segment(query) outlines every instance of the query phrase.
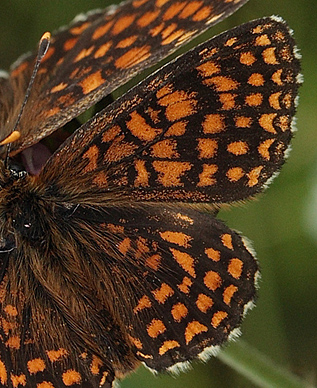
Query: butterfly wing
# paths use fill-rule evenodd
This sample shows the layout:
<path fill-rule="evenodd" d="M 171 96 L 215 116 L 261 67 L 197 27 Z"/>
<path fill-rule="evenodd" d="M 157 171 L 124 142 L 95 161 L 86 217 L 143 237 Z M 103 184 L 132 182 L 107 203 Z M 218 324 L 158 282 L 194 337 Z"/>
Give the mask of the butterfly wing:
<path fill-rule="evenodd" d="M 242 25 L 219 36 L 187 53 L 169 64 L 112 104 L 75 133 L 49 161 L 39 176 L 39 182 L 50 182 L 53 188 L 58 187 L 67 195 L 76 186 L 76 196 L 73 203 L 86 202 L 91 204 L 109 200 L 108 196 L 100 197 L 100 193 L 113 194 L 112 201 L 136 200 L 141 201 L 172 201 L 226 203 L 245 199 L 261 191 L 269 179 L 282 167 L 292 134 L 292 125 L 299 82 L 299 62 L 294 42 L 286 25 L 275 18 L 265 18 Z M 60 165 L 68 166 L 61 172 Z"/>
<path fill-rule="evenodd" d="M 27 104 L 18 129 L 22 134 L 21 140 L 13 144 L 13 152 L 32 145 L 87 109 L 91 105 L 130 79 L 138 72 L 154 64 L 185 43 L 194 36 L 226 17 L 244 4 L 247 0 L 229 2 L 221 0 L 189 1 L 171 3 L 167 1 L 146 1 L 138 0 L 124 3 L 117 7 L 110 7 L 103 11 L 91 12 L 85 16 L 77 17 L 70 27 L 62 30 L 53 36 L 51 46 L 43 60 L 34 84 L 29 101 L 33 103 Z M 14 104 L 1 117 L 2 138 L 11 132 L 21 106 L 34 64 L 35 55 L 31 55 L 18 61 L 12 70 L 10 77 L 11 92 L 15 97 Z"/>

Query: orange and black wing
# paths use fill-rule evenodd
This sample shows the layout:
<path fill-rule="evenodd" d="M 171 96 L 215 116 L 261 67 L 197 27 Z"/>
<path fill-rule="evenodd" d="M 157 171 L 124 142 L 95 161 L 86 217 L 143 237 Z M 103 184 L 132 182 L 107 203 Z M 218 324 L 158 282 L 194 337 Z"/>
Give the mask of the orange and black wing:
<path fill-rule="evenodd" d="M 76 186 L 76 195 L 72 202 L 106 205 L 111 201 L 114 205 L 126 201 L 142 201 L 203 202 L 218 204 L 243 200 L 263 190 L 269 179 L 274 176 L 284 162 L 292 135 L 292 128 L 299 82 L 299 61 L 294 41 L 285 23 L 273 17 L 253 21 L 224 33 L 180 57 L 137 86 L 112 104 L 76 132 L 47 163 L 39 177 L 39 181 L 60 188 L 65 201 L 72 200 L 69 194 Z M 61 173 L 59 165 L 67 166 Z"/>
<path fill-rule="evenodd" d="M 45 137 L 130 79 L 138 72 L 156 63 L 198 34 L 229 15 L 244 4 L 247 0 L 230 1 L 220 0 L 207 0 L 174 2 L 162 0 L 137 0 L 124 3 L 117 7 L 110 7 L 102 11 L 93 12 L 77 17 L 72 24 L 54 35 L 49 49 L 42 62 L 32 90 L 29 102 L 26 106 L 18 129 L 21 133 L 21 139 L 12 145 L 12 150 L 17 151 L 38 142 L 41 138 Z M 34 64 L 35 54 L 19 60 L 13 67 L 5 86 L 9 92 L 0 97 L 2 140 L 12 131 L 24 97 Z"/>

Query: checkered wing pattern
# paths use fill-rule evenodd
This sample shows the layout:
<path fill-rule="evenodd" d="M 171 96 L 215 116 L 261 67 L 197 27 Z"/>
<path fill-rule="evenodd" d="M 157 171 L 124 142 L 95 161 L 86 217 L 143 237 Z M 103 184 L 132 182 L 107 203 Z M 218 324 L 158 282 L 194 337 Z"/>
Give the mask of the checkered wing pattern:
<path fill-rule="evenodd" d="M 110 192 L 120 191 L 119 202 L 125 197 L 139 201 L 174 201 L 224 203 L 242 200 L 259 192 L 282 165 L 292 136 L 292 123 L 298 86 L 299 61 L 296 56 L 293 39 L 284 23 L 274 18 L 266 18 L 248 23 L 227 32 L 198 47 L 177 59 L 143 82 L 96 117 L 79 131 L 45 168 L 40 178 L 64 187 L 68 194 L 76 180 L 77 197 L 82 190 L 83 201 L 92 190 Z M 61 162 L 70 165 L 62 174 L 57 167 Z"/>
<path fill-rule="evenodd" d="M 35 143 L 87 109 L 91 105 L 130 79 L 138 72 L 156 63 L 198 34 L 229 15 L 244 4 L 247 0 L 212 0 L 182 1 L 178 2 L 162 0 L 135 0 L 121 4 L 118 8 L 112 7 L 77 17 L 68 29 L 63 29 L 53 37 L 49 50 L 42 62 L 39 74 L 33 87 L 31 98 L 34 102 L 27 105 L 18 130 L 23 134 L 22 140 L 12 145 L 15 151 Z M 18 61 L 13 67 L 8 81 L 2 80 L 4 84 L 0 98 L 1 112 L 0 119 L 3 137 L 9 134 L 15 123 L 34 65 L 34 54 Z"/>

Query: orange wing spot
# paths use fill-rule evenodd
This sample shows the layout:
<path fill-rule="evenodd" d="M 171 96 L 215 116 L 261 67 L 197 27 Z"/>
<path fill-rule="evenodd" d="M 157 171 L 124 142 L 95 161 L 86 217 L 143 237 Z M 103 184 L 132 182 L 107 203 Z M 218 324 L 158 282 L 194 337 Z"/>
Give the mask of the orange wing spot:
<path fill-rule="evenodd" d="M 129 338 L 134 345 L 137 349 L 142 349 L 143 345 L 140 339 L 139 338 L 135 338 L 129 335 Z"/>
<path fill-rule="evenodd" d="M 240 128 L 250 128 L 252 123 L 252 118 L 250 117 L 242 116 L 238 116 L 240 117 L 236 117 L 235 120 L 236 126 Z"/>
<path fill-rule="evenodd" d="M 185 276 L 183 279 L 182 283 L 178 285 L 179 290 L 184 293 L 187 294 L 189 294 L 190 290 L 190 286 L 191 287 L 193 283 L 191 279 Z"/>
<path fill-rule="evenodd" d="M 290 109 L 292 105 L 293 101 L 294 100 L 291 92 L 289 93 L 288 93 L 283 97 L 282 101 L 285 106 L 286 109 Z"/>
<path fill-rule="evenodd" d="M 124 234 L 124 227 L 122 226 L 111 224 L 107 224 L 106 226 L 109 231 L 115 234 Z"/>
<path fill-rule="evenodd" d="M 181 176 L 185 174 L 185 172 L 190 170 L 192 166 L 190 162 L 183 162 L 161 161 L 154 161 L 153 166 L 156 172 L 159 173 L 158 182 L 165 187 L 177 186 L 181 186 L 185 185 L 180 180 Z"/>
<path fill-rule="evenodd" d="M 165 26 L 165 24 L 163 23 L 161 23 L 150 30 L 150 34 L 153 38 L 154 37 L 160 34 L 164 28 Z"/>
<path fill-rule="evenodd" d="M 147 0 L 135 0 L 132 2 L 133 6 L 133 7 L 138 8 L 147 3 L 149 1 Z"/>
<path fill-rule="evenodd" d="M 120 57 L 115 61 L 115 67 L 117 68 L 121 68 L 126 69 L 146 60 L 151 54 L 150 52 L 151 48 L 149 45 L 143 45 L 145 46 L 131 48 L 130 50 L 126 52 Z"/>
<path fill-rule="evenodd" d="M 7 370 L 5 365 L 0 359 L 0 380 L 1 384 L 5 385 L 7 382 Z"/>
<path fill-rule="evenodd" d="M 225 46 L 231 47 L 232 46 L 238 41 L 238 38 L 237 37 L 233 37 L 229 39 L 228 39 L 225 44 Z"/>
<path fill-rule="evenodd" d="M 20 349 L 20 337 L 16 336 L 14 336 L 10 337 L 6 342 L 5 345 L 10 348 L 15 349 Z"/>
<path fill-rule="evenodd" d="M 209 259 L 210 259 L 217 262 L 220 261 L 220 256 L 221 258 L 220 251 L 216 250 L 212 248 L 207 248 L 206 247 L 205 252 Z"/>
<path fill-rule="evenodd" d="M 27 367 L 30 374 L 35 374 L 39 372 L 43 372 L 44 371 L 46 367 L 45 362 L 44 360 L 40 358 L 35 358 L 37 359 L 29 360 L 27 363 Z"/>
<path fill-rule="evenodd" d="M 209 86 L 214 86 L 217 91 L 220 92 L 224 92 L 237 89 L 239 85 L 239 83 L 235 80 L 228 76 L 215 76 L 204 80 L 203 83 Z"/>
<path fill-rule="evenodd" d="M 99 386 L 102 387 L 106 384 L 107 378 L 107 377 L 109 374 L 109 372 L 104 371 L 101 379 L 100 380 Z"/>
<path fill-rule="evenodd" d="M 63 82 L 59 84 L 52 88 L 50 91 L 52 93 L 58 92 L 65 89 L 68 85 L 68 84 Z"/>
<path fill-rule="evenodd" d="M 270 113 L 268 114 L 262 114 L 260 118 L 259 117 L 259 122 L 260 126 L 266 131 L 275 134 L 277 133 L 273 125 L 273 121 L 277 115 L 277 113 Z"/>
<path fill-rule="evenodd" d="M 222 283 L 222 281 L 221 277 L 217 272 L 213 271 L 207 271 L 204 278 L 204 283 L 210 290 L 214 291 L 218 288 L 219 288 Z"/>
<path fill-rule="evenodd" d="M 229 93 L 220 93 L 219 95 L 219 99 L 222 104 L 222 109 L 225 110 L 229 110 L 234 109 L 236 104 L 235 99 L 237 96 L 237 94 Z"/>
<path fill-rule="evenodd" d="M 149 185 L 149 174 L 146 168 L 144 160 L 135 160 L 134 164 L 137 175 L 134 182 L 134 186 L 136 187 L 140 187 L 140 186 L 144 187 L 148 187 Z"/>
<path fill-rule="evenodd" d="M 165 341 L 159 349 L 159 353 L 161 356 L 165 354 L 168 351 L 177 347 L 180 347 L 180 345 L 177 341 L 173 340 L 168 340 L 170 341 Z"/>
<path fill-rule="evenodd" d="M 227 248 L 231 250 L 233 249 L 232 238 L 233 237 L 229 234 L 223 234 L 221 237 L 222 244 Z"/>
<path fill-rule="evenodd" d="M 166 85 L 161 88 L 156 92 L 156 97 L 159 99 L 163 99 L 161 98 L 167 95 L 172 94 L 173 90 L 173 85 L 169 84 L 170 85 Z M 161 103 L 161 101 L 159 101 L 160 104 L 165 106 L 169 104 L 169 100 L 168 98 L 165 102 Z M 175 99 L 172 101 L 176 102 L 179 100 Z M 175 93 L 180 93 L 178 92 L 177 92 Z M 164 102 L 164 99 L 163 100 Z"/>
<path fill-rule="evenodd" d="M 1 322 L 3 330 L 6 335 L 8 335 L 10 331 L 16 328 L 18 324 L 15 322 L 9 322 L 3 318 L 2 318 Z"/>
<path fill-rule="evenodd" d="M 130 250 L 131 246 L 131 239 L 127 237 L 126 236 L 118 245 L 118 250 L 119 250 L 121 254 L 126 255 L 126 253 Z"/>
<path fill-rule="evenodd" d="M 179 322 L 188 315 L 188 310 L 186 306 L 182 303 L 178 303 L 174 305 L 173 306 L 171 312 L 171 313 L 173 317 L 176 322 Z"/>
<path fill-rule="evenodd" d="M 185 336 L 186 344 L 188 345 L 191 340 L 197 335 L 208 331 L 208 328 L 204 325 L 197 321 L 191 321 L 187 326 L 185 330 Z"/>
<path fill-rule="evenodd" d="M 199 9 L 203 4 L 203 2 L 201 1 L 190 1 L 183 9 L 179 15 L 178 17 L 181 19 L 185 19 L 193 15 L 193 14 L 199 10 Z"/>
<path fill-rule="evenodd" d="M 214 328 L 217 328 L 220 324 L 228 315 L 226 312 L 222 311 L 219 311 L 215 313 L 212 318 L 211 323 Z"/>
<path fill-rule="evenodd" d="M 68 355 L 69 354 L 67 350 L 63 348 L 59 348 L 59 349 L 55 351 L 55 350 L 46 351 L 48 357 L 51 362 L 55 362 L 59 360 L 63 357 Z"/>
<path fill-rule="evenodd" d="M 127 29 L 133 22 L 135 19 L 136 15 L 135 15 L 131 14 L 133 15 L 128 15 L 120 17 L 115 23 L 111 31 L 113 35 L 116 35 Z"/>
<path fill-rule="evenodd" d="M 135 111 L 131 112 L 133 113 L 130 113 L 131 120 L 126 122 L 127 128 L 131 131 L 132 135 L 138 138 L 143 141 L 149 141 L 154 140 L 154 138 L 162 133 L 162 129 L 158 128 L 155 128 L 151 126 L 146 122 L 145 118 Z"/>
<path fill-rule="evenodd" d="M 205 116 L 205 119 L 202 124 L 204 134 L 210 134 L 219 133 L 225 130 L 226 129 L 225 122 L 225 116 L 221 114 L 210 114 Z"/>
<path fill-rule="evenodd" d="M 255 73 L 251 74 L 247 82 L 253 86 L 263 86 L 265 81 L 263 75 L 259 73 Z"/>
<path fill-rule="evenodd" d="M 259 166 L 257 167 L 252 169 L 247 175 L 249 179 L 248 184 L 249 187 L 252 187 L 258 184 L 258 180 L 261 172 L 263 168 L 263 166 Z"/>
<path fill-rule="evenodd" d="M 243 263 L 240 259 L 236 258 L 232 258 L 234 259 L 231 259 L 228 265 L 228 271 L 233 278 L 239 279 L 242 273 L 243 267 Z"/>
<path fill-rule="evenodd" d="M 260 93 L 253 93 L 255 94 L 251 94 L 247 96 L 246 95 L 245 101 L 247 105 L 252 106 L 258 106 L 262 104 L 263 100 L 263 95 Z"/>
<path fill-rule="evenodd" d="M 91 56 L 92 51 L 94 50 L 95 46 L 90 46 L 89 48 L 85 49 L 84 49 L 78 54 L 74 60 L 74 62 L 77 62 L 87 57 Z"/>
<path fill-rule="evenodd" d="M 113 21 L 111 21 L 105 24 L 106 25 L 101 25 L 101 26 L 96 28 L 92 36 L 92 40 L 96 40 L 105 35 L 110 29 L 113 24 Z"/>
<path fill-rule="evenodd" d="M 80 373 L 72 369 L 70 369 L 63 373 L 62 378 L 63 383 L 67 386 L 70 386 L 76 384 L 80 384 L 81 382 L 81 377 Z"/>
<path fill-rule="evenodd" d="M 166 331 L 166 328 L 164 324 L 161 320 L 155 319 L 154 318 L 148 326 L 147 325 L 147 329 L 148 335 L 152 338 L 157 338 L 158 336 Z"/>
<path fill-rule="evenodd" d="M 139 237 L 137 240 L 137 249 L 135 253 L 135 257 L 138 258 L 143 257 L 145 253 L 148 253 L 149 251 L 148 242 L 149 241 L 142 237 Z"/>
<path fill-rule="evenodd" d="M 168 159 L 174 158 L 178 158 L 179 156 L 178 152 L 177 151 L 177 142 L 174 140 L 169 139 L 167 140 L 163 140 L 154 144 L 151 148 L 151 153 L 154 158 L 170 158 Z"/>
<path fill-rule="evenodd" d="M 284 132 L 290 129 L 290 120 L 289 116 L 280 116 L 277 124 L 280 129 Z"/>
<path fill-rule="evenodd" d="M 180 136 L 184 135 L 186 131 L 187 121 L 179 121 L 170 126 L 168 130 L 166 131 L 165 135 L 166 137 L 171 136 Z"/>
<path fill-rule="evenodd" d="M 159 254 L 154 254 L 146 259 L 145 264 L 147 266 L 151 268 L 156 271 L 157 271 L 160 265 L 162 258 Z"/>
<path fill-rule="evenodd" d="M 11 76 L 11 77 L 15 78 L 15 77 L 19 76 L 19 74 L 26 70 L 28 67 L 28 63 L 26 62 L 22 62 L 24 63 L 21 63 L 18 67 L 13 70 L 12 69 Z M 43 60 L 45 58 L 44 56 Z"/>
<path fill-rule="evenodd" d="M 196 299 L 196 304 L 199 310 L 205 313 L 212 307 L 214 303 L 212 299 L 208 296 L 204 294 L 199 294 L 197 300 Z"/>
<path fill-rule="evenodd" d="M 198 140 L 198 144 L 197 148 L 199 153 L 199 158 L 202 159 L 206 158 L 209 159 L 215 157 L 216 154 L 218 149 L 218 143 L 216 140 L 207 138 L 199 138 Z"/>
<path fill-rule="evenodd" d="M 165 38 L 163 39 L 161 44 L 164 45 L 170 44 L 176 40 L 181 37 L 184 38 L 183 36 L 184 34 L 184 30 L 180 29 L 176 31 L 169 35 Z M 163 31 L 162 33 L 162 37 L 164 35 L 165 31 Z"/>
<path fill-rule="evenodd" d="M 94 177 L 93 182 L 95 184 L 101 187 L 109 186 L 108 185 L 108 178 L 105 172 L 101 171 Z"/>
<path fill-rule="evenodd" d="M 267 26 L 260 25 L 256 27 L 252 30 L 253 35 L 254 34 L 260 34 L 264 31 Z"/>
<path fill-rule="evenodd" d="M 112 42 L 110 41 L 106 42 L 106 43 L 99 46 L 94 55 L 94 58 L 99 58 L 104 57 L 109 50 L 112 46 Z"/>
<path fill-rule="evenodd" d="M 160 232 L 160 235 L 163 240 L 164 238 L 164 240 L 183 247 L 188 248 L 190 247 L 190 242 L 192 239 L 192 237 L 181 232 L 177 232 L 168 231 L 164 232 Z"/>
<path fill-rule="evenodd" d="M 276 110 L 277 110 L 281 109 L 280 102 L 279 100 L 282 93 L 283 92 L 275 92 L 277 93 L 272 93 L 269 97 L 269 103 L 272 108 Z"/>
<path fill-rule="evenodd" d="M 202 187 L 210 186 L 214 185 L 217 181 L 214 175 L 217 171 L 218 170 L 218 166 L 215 164 L 203 164 L 203 170 L 199 175 L 199 181 L 197 184 L 197 186 Z"/>
<path fill-rule="evenodd" d="M 44 381 L 44 382 L 37 384 L 37 388 L 55 388 L 55 386 L 50 382 Z"/>
<path fill-rule="evenodd" d="M 256 57 L 250 52 L 245 52 L 240 54 L 240 62 L 241 64 L 249 66 L 256 62 Z"/>
<path fill-rule="evenodd" d="M 238 289 L 238 287 L 233 285 L 229 285 L 231 286 L 226 287 L 223 293 L 223 301 L 228 305 L 230 305 L 231 301 L 232 298 L 235 293 Z"/>
<path fill-rule="evenodd" d="M 242 168 L 240 167 L 233 167 L 228 170 L 226 174 L 227 178 L 232 182 L 235 182 L 241 179 L 244 175 L 245 174 Z"/>
<path fill-rule="evenodd" d="M 97 163 L 99 154 L 99 150 L 97 146 L 95 145 L 93 145 L 84 153 L 82 157 L 89 160 L 88 164 L 85 167 L 83 171 L 86 173 L 89 172 L 96 170 L 97 166 Z"/>
<path fill-rule="evenodd" d="M 114 140 L 108 149 L 105 155 L 104 156 L 104 160 L 109 163 L 112 162 L 116 162 L 128 157 L 134 153 L 138 146 L 135 143 L 131 142 L 130 143 L 122 141 L 122 140 L 124 136 L 123 135 Z"/>
<path fill-rule="evenodd" d="M 118 125 L 114 125 L 116 126 L 111 127 L 104 132 L 102 136 L 102 141 L 105 142 L 112 142 L 115 138 L 117 136 L 121 133 L 121 129 Z"/>
<path fill-rule="evenodd" d="M 228 144 L 227 147 L 228 152 L 229 152 L 237 156 L 246 154 L 249 150 L 249 146 L 248 146 L 247 142 L 241 141 L 237 141 Z"/>
<path fill-rule="evenodd" d="M 93 375 L 97 375 L 100 373 L 100 369 L 102 365 L 103 367 L 103 363 L 101 359 L 94 355 L 93 354 L 92 361 L 90 366 L 90 370 Z"/>
<path fill-rule="evenodd" d="M 177 213 L 176 216 L 177 219 L 184 221 L 189 224 L 192 225 L 194 224 L 194 220 L 186 215 L 179 213 Z"/>
<path fill-rule="evenodd" d="M 146 308 L 150 308 L 152 305 L 152 304 L 148 296 L 144 295 L 139 301 L 137 306 L 133 309 L 133 311 L 135 314 L 142 310 Z"/>
<path fill-rule="evenodd" d="M 195 107 L 197 103 L 197 101 L 193 99 L 188 99 L 190 100 L 176 102 L 171 104 L 167 106 L 165 113 L 166 117 L 169 121 L 175 121 L 194 114 L 196 111 Z"/>
<path fill-rule="evenodd" d="M 15 306 L 11 305 L 7 305 L 4 309 L 5 313 L 12 317 L 16 317 L 18 314 L 17 308 Z"/>
<path fill-rule="evenodd" d="M 202 77 L 206 78 L 218 73 L 221 71 L 221 67 L 218 63 L 211 61 L 204 63 L 195 68 L 198 70 Z"/>
<path fill-rule="evenodd" d="M 194 258 L 187 253 L 186 252 L 182 252 L 176 249 L 172 248 L 169 249 L 172 253 L 174 258 L 179 265 L 188 273 L 194 278 L 196 277 L 195 269 L 194 264 Z"/>
<path fill-rule="evenodd" d="M 170 6 L 166 11 L 163 16 L 163 20 L 169 20 L 173 18 L 185 7 L 186 3 L 187 2 L 175 2 L 170 5 Z"/>
<path fill-rule="evenodd" d="M 277 60 L 275 52 L 276 48 L 275 47 L 271 47 L 266 49 L 262 52 L 262 56 L 265 63 L 274 65 L 279 64 L 279 61 Z"/>
<path fill-rule="evenodd" d="M 88 27 L 91 24 L 87 22 L 85 22 L 79 26 L 74 27 L 69 30 L 70 33 L 74 35 L 79 35 L 83 33 L 83 31 L 85 31 Z"/>
<path fill-rule="evenodd" d="M 275 139 L 268 139 L 258 145 L 258 151 L 263 158 L 267 160 L 270 160 L 270 154 L 269 150 L 270 146 L 274 143 Z"/>
<path fill-rule="evenodd" d="M 133 35 L 118 42 L 118 45 L 117 43 L 116 48 L 126 48 L 130 46 L 137 40 L 138 36 L 137 35 Z"/>
<path fill-rule="evenodd" d="M 159 9 L 155 11 L 153 11 L 147 12 L 140 17 L 137 21 L 137 25 L 142 28 L 146 27 L 150 24 L 157 18 L 160 13 Z"/>
<path fill-rule="evenodd" d="M 271 78 L 273 82 L 275 82 L 277 85 L 282 86 L 283 84 L 283 82 L 281 78 L 283 69 L 280 69 L 278 70 L 274 73 L 273 74 Z"/>
<path fill-rule="evenodd" d="M 98 70 L 98 71 L 94 73 L 89 75 L 84 79 L 78 83 L 82 88 L 83 94 L 86 95 L 97 88 L 103 84 L 104 84 L 105 80 L 102 76 L 101 71 L 102 70 Z"/>
<path fill-rule="evenodd" d="M 69 51 L 74 47 L 78 40 L 78 37 L 69 39 L 67 41 L 66 40 L 63 46 L 64 50 L 67 52 Z"/>
<path fill-rule="evenodd" d="M 152 295 L 153 293 L 155 299 L 161 304 L 164 304 L 169 297 L 170 297 L 174 294 L 174 290 L 168 285 L 169 284 L 163 283 L 160 288 L 153 291 L 152 290 Z"/>
<path fill-rule="evenodd" d="M 169 0 L 156 0 L 155 5 L 156 3 L 156 6 L 160 8 L 164 6 L 168 1 L 171 1 Z"/>
<path fill-rule="evenodd" d="M 194 21 L 199 22 L 204 20 L 208 18 L 212 13 L 212 7 L 210 7 L 206 6 L 202 8 L 195 13 L 192 18 L 193 20 Z"/>
<path fill-rule="evenodd" d="M 264 35 L 257 36 L 255 41 L 255 45 L 260 46 L 266 46 L 271 44 L 271 42 L 267 35 L 268 34 L 262 34 Z"/>

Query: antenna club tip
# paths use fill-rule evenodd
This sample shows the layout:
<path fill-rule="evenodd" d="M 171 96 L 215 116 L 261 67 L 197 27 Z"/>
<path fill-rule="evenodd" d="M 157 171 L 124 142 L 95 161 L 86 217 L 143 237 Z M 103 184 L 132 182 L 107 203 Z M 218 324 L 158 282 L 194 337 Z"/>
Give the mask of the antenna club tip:
<path fill-rule="evenodd" d="M 42 42 L 44 40 L 50 41 L 51 39 L 51 33 L 49 32 L 45 32 L 42 36 L 40 42 Z"/>

